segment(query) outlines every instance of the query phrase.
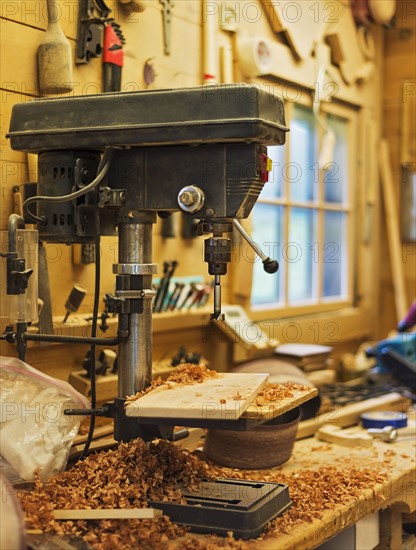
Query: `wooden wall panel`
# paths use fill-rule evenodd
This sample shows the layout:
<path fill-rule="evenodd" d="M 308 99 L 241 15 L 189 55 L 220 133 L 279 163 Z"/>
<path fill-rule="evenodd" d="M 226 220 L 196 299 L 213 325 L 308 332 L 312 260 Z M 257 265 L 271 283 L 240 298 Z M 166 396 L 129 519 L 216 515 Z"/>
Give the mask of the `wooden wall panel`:
<path fill-rule="evenodd" d="M 158 0 L 146 0 L 147 9 L 143 13 L 127 15 L 115 0 L 111 0 L 112 14 L 121 25 L 126 38 L 122 91 L 147 89 L 143 79 L 143 65 L 149 58 L 155 67 L 156 79 L 151 88 L 167 88 L 196 86 L 202 83 L 202 26 L 204 15 L 201 0 L 175 0 L 172 11 L 171 56 L 163 55 L 163 40 L 162 7 Z M 0 4 L 1 56 L 0 60 L 1 126 L 1 182 L 0 229 L 5 229 L 12 206 L 12 186 L 28 180 L 25 154 L 11 151 L 5 138 L 12 106 L 17 102 L 30 100 L 38 95 L 37 80 L 36 51 L 43 38 L 46 25 L 46 0 L 2 0 Z M 291 53 L 284 38 L 273 33 L 259 0 L 252 1 L 230 2 L 236 8 L 237 30 L 243 34 L 265 36 L 275 47 L 276 55 L 272 76 L 264 79 L 269 84 L 285 85 L 290 81 L 297 81 L 293 86 L 309 96 L 318 70 L 312 57 L 306 63 L 308 68 L 306 81 L 304 67 Z M 74 265 L 70 262 L 71 249 L 64 245 L 47 245 L 54 314 L 64 314 L 64 302 L 73 284 L 78 283 L 88 288 L 88 294 L 81 308 L 82 313 L 91 311 L 92 301 L 93 267 Z M 179 260 L 177 275 L 201 276 L 208 280 L 207 268 L 203 260 L 203 237 L 188 242 L 181 239 L 162 239 L 160 234 L 161 224 L 159 220 L 154 230 L 154 257 L 162 273 L 163 260 Z M 378 56 L 379 68 L 371 82 L 349 88 L 343 85 L 341 98 L 354 105 L 360 105 L 370 113 L 368 117 L 378 122 L 379 81 L 382 61 Z M 93 59 L 88 65 L 74 65 L 74 95 L 92 94 L 102 91 L 102 59 Z M 55 375 L 59 372 L 60 354 L 65 356 L 66 369 L 72 370 L 80 359 L 79 349 L 72 353 L 67 347 L 60 351 L 59 345 L 30 351 L 30 361 L 45 368 L 50 368 Z M 113 291 L 114 281 L 111 266 L 114 260 L 116 245 L 114 238 L 105 238 L 102 242 L 102 276 L 101 293 Z M 74 53 L 76 36 L 78 0 L 59 0 L 62 10 L 61 24 L 66 35 L 70 40 Z M 198 340 L 196 329 L 182 335 L 156 336 L 155 348 L 158 357 L 165 348 L 169 353 L 188 338 L 197 348 Z M 215 40 L 219 60 L 219 47 L 234 43 L 234 34 L 220 30 L 220 9 L 226 3 L 213 1 L 211 7 L 218 7 L 214 16 L 217 29 Z M 232 280 L 230 275 L 223 278 L 223 300 L 227 301 Z M 238 60 L 234 59 L 235 76 L 239 82 L 248 80 L 238 71 Z M 381 31 L 376 33 L 378 55 L 380 54 Z M 339 78 L 339 70 L 333 69 L 334 78 Z M 367 283 L 362 292 L 369 292 Z M 372 317 L 362 316 L 366 322 Z M 351 345 L 356 346 L 356 336 Z M 204 350 L 209 346 L 201 344 Z"/>
<path fill-rule="evenodd" d="M 383 135 L 388 140 L 395 188 L 395 198 L 400 209 L 401 203 L 401 190 L 402 172 L 401 172 L 403 116 L 404 101 L 411 101 L 416 95 L 416 11 L 410 7 L 412 3 L 405 0 L 399 0 L 395 27 L 385 32 L 385 65 L 383 85 Z M 380 337 L 385 337 L 390 330 L 394 329 L 398 321 L 395 314 L 393 289 L 389 254 L 385 246 L 380 258 L 380 312 L 378 333 Z M 416 280 L 416 243 L 402 243 L 402 259 L 404 267 L 407 301 L 409 308 L 415 296 Z M 409 136 L 409 143 L 416 144 L 415 124 L 413 120 L 413 134 Z M 383 222 L 382 227 L 381 242 L 387 242 L 386 230 Z M 416 157 L 412 161 L 416 166 Z"/>

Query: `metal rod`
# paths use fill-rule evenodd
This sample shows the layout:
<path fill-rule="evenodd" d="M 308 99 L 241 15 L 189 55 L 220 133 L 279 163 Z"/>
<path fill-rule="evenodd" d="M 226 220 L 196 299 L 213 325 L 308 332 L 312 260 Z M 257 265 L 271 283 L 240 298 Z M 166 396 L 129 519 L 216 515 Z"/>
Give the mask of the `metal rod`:
<path fill-rule="evenodd" d="M 236 228 L 249 245 L 260 258 L 262 261 L 264 270 L 268 273 L 272 274 L 277 272 L 279 266 L 277 261 L 272 259 L 264 254 L 260 247 L 253 241 L 251 237 L 244 229 L 238 221 L 234 218 L 233 223 L 234 227 Z"/>
<path fill-rule="evenodd" d="M 122 313 L 120 317 L 128 316 L 129 336 L 120 343 L 118 358 L 118 396 L 122 399 L 143 389 L 150 384 L 152 376 L 152 301 L 148 299 L 143 299 L 142 313 Z M 130 263 L 149 264 L 152 260 L 152 223 L 120 223 L 119 228 L 119 263 Z M 146 289 L 151 289 L 152 281 L 152 275 L 142 275 L 141 280 L 141 288 Z"/>
<path fill-rule="evenodd" d="M 23 341 L 35 341 L 57 343 L 85 344 L 93 344 L 99 346 L 101 345 L 106 346 L 114 346 L 118 345 L 121 341 L 120 335 L 114 338 L 97 338 L 89 337 L 67 336 L 51 335 L 41 334 L 37 334 L 25 332 L 22 336 Z"/>
<path fill-rule="evenodd" d="M 10 214 L 8 222 L 8 244 L 9 248 L 8 253 L 17 253 L 17 229 L 25 229 L 25 221 L 23 217 L 16 214 Z"/>
<path fill-rule="evenodd" d="M 239 222 L 235 219 L 233 221 L 234 228 L 235 227 L 249 245 L 260 258 L 263 262 L 267 260 L 268 258 L 263 252 L 259 246 L 253 241 L 251 237 L 245 230 Z"/>

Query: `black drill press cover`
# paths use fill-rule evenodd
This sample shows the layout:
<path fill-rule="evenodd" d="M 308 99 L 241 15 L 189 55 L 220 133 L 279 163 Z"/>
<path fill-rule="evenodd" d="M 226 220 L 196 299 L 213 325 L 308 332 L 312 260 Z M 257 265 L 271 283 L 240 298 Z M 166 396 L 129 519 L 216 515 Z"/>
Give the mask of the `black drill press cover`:
<path fill-rule="evenodd" d="M 121 93 L 108 93 L 96 95 L 42 99 L 18 104 L 13 107 L 9 135 L 12 149 L 33 153 L 70 149 L 104 150 L 108 146 L 143 146 L 238 142 L 253 142 L 265 145 L 284 145 L 286 131 L 283 100 L 256 85 L 232 84 L 231 85 L 207 86 L 193 88 Z"/>

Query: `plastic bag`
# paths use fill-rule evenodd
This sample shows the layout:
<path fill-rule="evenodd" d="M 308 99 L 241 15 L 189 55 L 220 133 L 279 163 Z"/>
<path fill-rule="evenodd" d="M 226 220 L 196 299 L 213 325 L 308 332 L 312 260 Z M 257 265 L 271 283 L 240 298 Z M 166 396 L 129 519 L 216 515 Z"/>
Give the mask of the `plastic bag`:
<path fill-rule="evenodd" d="M 1 454 L 21 478 L 27 481 L 33 481 L 36 470 L 41 479 L 45 481 L 55 474 L 65 469 L 72 443 L 78 431 L 82 416 L 64 416 L 64 410 L 68 408 L 89 408 L 89 401 L 66 382 L 52 378 L 16 358 L 0 357 L 0 450 Z"/>

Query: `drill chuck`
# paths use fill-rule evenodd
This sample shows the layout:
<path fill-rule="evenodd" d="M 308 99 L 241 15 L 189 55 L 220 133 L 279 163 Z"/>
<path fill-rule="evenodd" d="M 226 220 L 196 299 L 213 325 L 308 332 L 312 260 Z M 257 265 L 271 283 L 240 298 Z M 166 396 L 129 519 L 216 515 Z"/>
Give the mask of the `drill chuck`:
<path fill-rule="evenodd" d="M 231 260 L 231 240 L 226 238 L 212 237 L 205 240 L 204 260 L 208 263 L 208 271 L 210 275 L 225 275 L 227 272 L 227 265 Z"/>

